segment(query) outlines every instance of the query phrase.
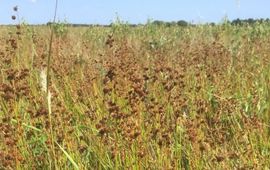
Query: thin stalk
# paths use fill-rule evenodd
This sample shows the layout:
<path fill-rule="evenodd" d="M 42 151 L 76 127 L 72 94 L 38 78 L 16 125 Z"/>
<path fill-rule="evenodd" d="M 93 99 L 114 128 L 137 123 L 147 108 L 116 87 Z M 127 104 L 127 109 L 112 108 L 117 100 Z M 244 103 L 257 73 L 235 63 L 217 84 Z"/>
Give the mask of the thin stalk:
<path fill-rule="evenodd" d="M 47 61 L 47 78 L 46 76 L 47 82 L 46 86 L 47 102 L 48 110 L 50 126 L 50 130 L 51 146 L 52 153 L 53 155 L 54 169 L 56 169 L 56 164 L 55 162 L 56 158 L 54 142 L 53 128 L 52 119 L 51 102 L 51 94 L 49 90 L 50 82 L 51 84 L 50 78 L 51 80 L 50 73 L 50 69 L 52 53 L 52 46 L 54 34 L 53 29 L 53 25 L 55 23 L 57 12 L 58 4 L 58 0 L 56 0 L 55 3 L 55 9 L 54 13 L 53 24 L 51 24 L 50 27 L 51 32 L 49 45 L 49 49 Z"/>
<path fill-rule="evenodd" d="M 50 78 L 50 68 L 51 60 L 52 46 L 54 34 L 53 29 L 53 25 L 55 23 L 56 19 L 58 4 L 58 0 L 54 1 L 56 2 L 55 5 L 55 9 L 53 21 L 53 24 L 51 24 L 50 25 L 51 34 L 50 39 L 49 49 L 47 61 L 47 96 L 49 92 Z"/>

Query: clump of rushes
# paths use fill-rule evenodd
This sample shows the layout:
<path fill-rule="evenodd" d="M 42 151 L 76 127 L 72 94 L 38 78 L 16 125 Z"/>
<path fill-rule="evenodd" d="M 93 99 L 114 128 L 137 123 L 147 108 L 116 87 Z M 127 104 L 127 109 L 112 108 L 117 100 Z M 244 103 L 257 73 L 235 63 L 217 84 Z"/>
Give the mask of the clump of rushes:
<path fill-rule="evenodd" d="M 16 44 L 17 35 L 12 32 L 6 35 L 7 29 L 1 26 L 0 65 L 1 70 L 0 79 L 0 169 L 268 169 L 270 163 L 269 148 L 269 91 L 270 87 L 269 50 L 269 25 L 260 24 L 253 27 L 224 25 L 210 26 L 189 26 L 185 28 L 148 25 L 129 29 L 127 25 L 114 28 L 91 27 L 87 29 L 87 35 L 82 33 L 87 28 L 72 28 L 65 38 L 50 39 L 53 44 L 50 50 L 45 42 L 51 30 L 44 26 L 40 27 L 23 26 L 21 31 L 30 31 L 21 35 L 23 43 Z M 31 56 L 31 44 L 35 46 L 36 57 L 31 70 L 24 68 L 30 63 L 25 60 L 14 61 L 19 49 L 25 49 L 20 57 Z M 236 59 L 231 73 L 231 56 Z M 155 48 L 148 48 L 148 44 L 155 41 Z M 35 33 L 33 42 L 30 33 L 33 27 Z M 235 42 L 241 42 L 241 46 L 236 47 Z M 37 70 L 41 72 L 39 82 Z"/>
<path fill-rule="evenodd" d="M 52 161 L 54 168 L 57 168 L 57 159 L 55 151 L 55 142 L 60 149 L 65 155 L 72 164 L 75 169 L 79 169 L 78 165 L 76 163 L 68 153 L 68 152 L 64 150 L 64 148 L 55 141 L 54 135 L 54 131 L 52 113 L 52 105 L 51 101 L 52 95 L 49 88 L 51 85 L 51 67 L 52 49 L 54 34 L 54 32 L 52 27 L 55 26 L 57 12 L 58 4 L 58 0 L 55 0 L 55 9 L 53 21 L 53 24 L 50 24 L 50 29 L 51 31 L 49 44 L 49 48 L 47 60 L 47 66 L 46 85 L 47 103 L 48 112 L 49 116 L 50 136 L 50 141 L 51 149 L 53 156 L 53 160 Z M 44 75 L 44 73 L 41 74 Z M 45 89 L 45 88 L 46 87 L 42 88 Z"/>

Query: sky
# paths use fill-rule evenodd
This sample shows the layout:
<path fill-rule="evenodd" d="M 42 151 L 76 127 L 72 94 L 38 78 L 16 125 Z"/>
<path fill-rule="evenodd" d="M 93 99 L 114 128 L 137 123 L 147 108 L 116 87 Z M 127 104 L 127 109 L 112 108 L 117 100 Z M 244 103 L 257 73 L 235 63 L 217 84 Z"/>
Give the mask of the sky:
<path fill-rule="evenodd" d="M 154 20 L 173 21 L 184 20 L 195 23 L 214 22 L 221 22 L 226 15 L 231 20 L 238 18 L 244 19 L 251 18 L 270 18 L 270 0 L 59 0 L 57 15 L 57 20 L 63 21 L 65 20 L 70 23 L 93 24 L 109 24 L 114 21 L 118 17 L 122 20 L 134 24 L 147 22 L 147 20 Z M 13 6 L 18 5 L 19 10 L 18 13 L 20 20 L 30 24 L 43 24 L 53 20 L 55 0 L 0 0 L 0 24 L 16 24 L 17 21 L 12 21 L 11 16 L 15 14 L 17 15 L 13 10 Z"/>

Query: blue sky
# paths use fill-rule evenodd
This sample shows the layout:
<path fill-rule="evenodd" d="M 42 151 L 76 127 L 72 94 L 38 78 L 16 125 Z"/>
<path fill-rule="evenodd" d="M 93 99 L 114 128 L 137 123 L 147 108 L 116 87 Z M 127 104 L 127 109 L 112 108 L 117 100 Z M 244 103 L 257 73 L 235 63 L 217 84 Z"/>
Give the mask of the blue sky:
<path fill-rule="evenodd" d="M 220 22 L 224 16 L 228 16 L 229 19 L 242 18 L 270 18 L 270 0 L 59 0 L 59 6 L 57 18 L 60 20 L 66 19 L 68 22 L 75 23 L 107 24 L 112 22 L 118 15 L 123 20 L 132 23 L 145 23 L 148 19 L 170 21 L 184 20 L 196 22 Z M 11 15 L 13 15 L 12 7 L 18 4 L 20 18 L 31 24 L 39 24 L 48 22 L 53 19 L 54 0 L 0 0 L 0 24 L 11 24 L 15 22 L 11 20 Z"/>

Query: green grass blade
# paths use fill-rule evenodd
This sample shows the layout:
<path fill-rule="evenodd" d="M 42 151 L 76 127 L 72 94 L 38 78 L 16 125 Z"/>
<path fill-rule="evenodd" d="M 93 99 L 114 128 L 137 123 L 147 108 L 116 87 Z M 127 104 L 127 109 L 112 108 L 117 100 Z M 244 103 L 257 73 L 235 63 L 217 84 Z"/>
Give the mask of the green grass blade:
<path fill-rule="evenodd" d="M 25 123 L 22 123 L 23 126 L 31 129 L 39 132 L 41 132 L 43 131 L 33 126 L 29 125 Z M 18 121 L 14 119 L 12 119 L 11 122 L 16 123 L 18 123 Z"/>
<path fill-rule="evenodd" d="M 62 151 L 72 164 L 76 170 L 79 170 L 79 168 L 75 161 L 73 159 L 64 149 L 65 148 L 63 148 L 56 142 L 55 142 Z"/>

